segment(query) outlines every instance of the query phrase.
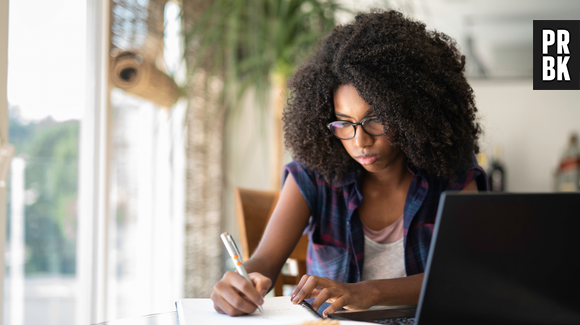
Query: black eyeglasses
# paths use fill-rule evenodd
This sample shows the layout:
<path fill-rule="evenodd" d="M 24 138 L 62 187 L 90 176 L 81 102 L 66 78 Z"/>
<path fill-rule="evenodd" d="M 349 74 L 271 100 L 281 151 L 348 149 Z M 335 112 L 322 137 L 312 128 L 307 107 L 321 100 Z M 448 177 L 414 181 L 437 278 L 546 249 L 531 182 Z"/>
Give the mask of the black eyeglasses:
<path fill-rule="evenodd" d="M 335 137 L 342 140 L 349 140 L 354 138 L 356 134 L 356 126 L 361 125 L 362 129 L 368 134 L 374 136 L 379 136 L 385 134 L 385 130 L 384 126 L 377 118 L 373 116 L 368 117 L 364 118 L 358 123 L 354 123 L 347 121 L 335 121 L 326 125 Z"/>

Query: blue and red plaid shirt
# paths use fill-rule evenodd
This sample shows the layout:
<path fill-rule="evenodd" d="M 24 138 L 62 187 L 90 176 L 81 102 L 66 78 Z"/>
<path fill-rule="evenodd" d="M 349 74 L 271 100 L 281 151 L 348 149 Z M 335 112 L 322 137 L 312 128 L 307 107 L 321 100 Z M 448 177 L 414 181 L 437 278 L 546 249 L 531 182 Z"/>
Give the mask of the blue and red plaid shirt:
<path fill-rule="evenodd" d="M 316 173 L 296 162 L 292 162 L 285 166 L 283 180 L 291 173 L 310 209 L 311 215 L 309 223 L 305 230 L 309 235 L 309 243 L 307 255 L 307 273 L 311 275 L 327 277 L 333 280 L 350 283 L 360 282 L 364 259 L 364 235 L 357 209 L 362 203 L 361 179 L 354 170 L 341 181 L 330 184 Z M 444 180 L 432 177 L 408 162 L 407 167 L 413 175 L 404 206 L 404 251 L 406 274 L 411 275 L 424 272 L 426 264 L 438 206 L 441 193 L 447 190 L 461 190 L 475 178 L 479 191 L 487 191 L 487 177 L 484 171 L 477 163 L 474 156 L 472 164 L 465 174 L 452 181 Z"/>

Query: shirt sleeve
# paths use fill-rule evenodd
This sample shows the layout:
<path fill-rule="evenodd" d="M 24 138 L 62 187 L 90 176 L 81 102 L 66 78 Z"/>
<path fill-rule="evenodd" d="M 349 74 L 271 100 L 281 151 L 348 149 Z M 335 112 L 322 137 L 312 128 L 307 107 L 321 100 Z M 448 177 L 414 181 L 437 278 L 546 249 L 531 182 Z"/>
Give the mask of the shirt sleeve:
<path fill-rule="evenodd" d="M 466 186 L 474 180 L 476 181 L 478 191 L 482 192 L 486 192 L 489 190 L 488 185 L 488 180 L 486 172 L 484 171 L 482 167 L 478 165 L 475 155 L 473 155 L 472 160 L 470 166 L 466 170 L 464 174 L 459 176 L 454 180 L 450 181 L 447 190 L 454 190 L 459 191 L 463 190 Z"/>
<path fill-rule="evenodd" d="M 317 201 L 317 194 L 316 177 L 315 173 L 307 169 L 296 161 L 294 161 L 284 166 L 283 177 L 283 185 L 290 174 L 291 174 L 295 181 L 302 195 L 307 203 L 310 210 L 311 215 L 316 215 Z"/>

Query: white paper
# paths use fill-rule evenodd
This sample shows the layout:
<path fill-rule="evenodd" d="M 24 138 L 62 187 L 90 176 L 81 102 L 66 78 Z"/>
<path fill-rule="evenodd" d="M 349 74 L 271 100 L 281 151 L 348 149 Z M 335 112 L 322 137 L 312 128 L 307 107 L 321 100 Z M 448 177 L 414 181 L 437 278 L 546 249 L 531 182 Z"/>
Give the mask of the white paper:
<path fill-rule="evenodd" d="M 282 297 L 268 297 L 264 299 L 263 309 L 264 314 L 257 310 L 253 313 L 248 315 L 233 317 L 217 313 L 214 308 L 213 302 L 209 299 L 181 299 L 176 303 L 180 325 L 220 325 L 247 324 L 258 325 L 262 324 L 266 325 L 290 325 L 299 324 L 305 321 L 318 319 L 302 306 L 293 304 L 288 296 Z"/>

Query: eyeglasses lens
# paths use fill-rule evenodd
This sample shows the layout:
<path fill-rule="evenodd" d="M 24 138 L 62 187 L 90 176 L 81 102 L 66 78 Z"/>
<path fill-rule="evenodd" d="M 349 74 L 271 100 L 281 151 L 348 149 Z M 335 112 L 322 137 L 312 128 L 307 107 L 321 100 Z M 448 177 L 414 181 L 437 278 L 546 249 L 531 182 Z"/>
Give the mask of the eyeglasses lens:
<path fill-rule="evenodd" d="M 354 132 L 355 130 L 351 123 L 347 122 L 337 121 L 332 123 L 331 124 L 331 130 L 333 134 L 339 138 L 343 139 L 347 139 L 352 137 L 354 136 Z"/>
<path fill-rule="evenodd" d="M 365 121 L 362 126 L 363 128 L 368 134 L 378 136 L 378 135 L 382 135 L 384 132 L 384 128 L 383 124 L 379 122 L 376 118 L 372 118 Z"/>

